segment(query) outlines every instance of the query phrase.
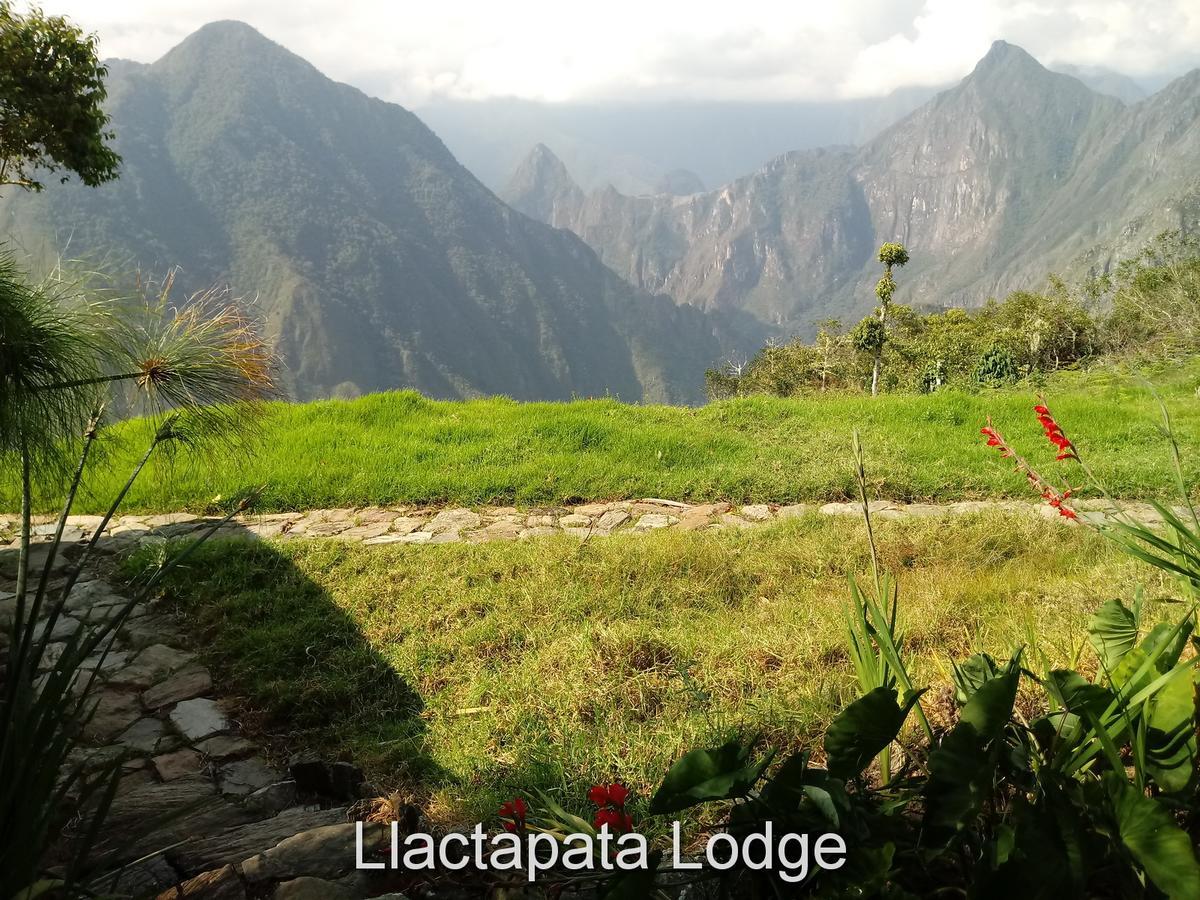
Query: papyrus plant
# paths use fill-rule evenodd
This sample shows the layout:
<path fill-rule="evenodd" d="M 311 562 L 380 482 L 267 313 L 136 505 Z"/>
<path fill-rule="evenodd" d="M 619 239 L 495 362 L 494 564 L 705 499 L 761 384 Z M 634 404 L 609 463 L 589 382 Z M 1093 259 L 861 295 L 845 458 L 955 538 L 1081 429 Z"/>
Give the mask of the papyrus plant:
<path fill-rule="evenodd" d="M 30 898 L 49 891 L 72 893 L 89 879 L 88 854 L 102 825 L 120 775 L 119 761 L 87 775 L 80 759 L 81 735 L 96 708 L 88 695 L 121 626 L 136 604 L 152 592 L 160 579 L 224 523 L 215 523 L 191 542 L 170 554 L 128 602 L 67 636 L 56 659 L 46 651 L 70 595 L 127 492 L 154 454 L 224 435 L 244 421 L 273 390 L 274 358 L 252 323 L 217 291 L 194 296 L 175 308 L 170 301 L 171 278 L 146 297 L 98 296 L 61 282 L 32 283 L 6 254 L 0 254 L 0 463 L 14 471 L 21 490 L 20 531 L 14 613 L 0 689 L 0 898 Z M 107 408 L 146 412 L 155 423 L 149 444 L 89 540 L 55 580 L 66 521 L 89 465 L 93 463 Z M 31 565 L 31 521 L 34 485 L 61 484 L 63 497 L 56 528 L 36 568 Z M 69 817 L 82 822 L 73 841 L 48 870 L 47 854 Z M 234 505 L 229 517 L 245 507 L 245 500 Z"/>

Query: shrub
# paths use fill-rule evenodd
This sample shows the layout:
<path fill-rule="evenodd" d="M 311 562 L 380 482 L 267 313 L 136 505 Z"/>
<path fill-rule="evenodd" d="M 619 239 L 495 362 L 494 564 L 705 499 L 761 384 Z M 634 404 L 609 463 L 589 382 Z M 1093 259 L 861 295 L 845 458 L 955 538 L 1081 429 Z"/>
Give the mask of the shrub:
<path fill-rule="evenodd" d="M 981 357 L 974 371 L 974 378 L 976 382 L 986 385 L 1012 384 L 1018 380 L 1019 374 L 1015 357 L 1009 349 L 1000 345 L 993 344 Z"/>

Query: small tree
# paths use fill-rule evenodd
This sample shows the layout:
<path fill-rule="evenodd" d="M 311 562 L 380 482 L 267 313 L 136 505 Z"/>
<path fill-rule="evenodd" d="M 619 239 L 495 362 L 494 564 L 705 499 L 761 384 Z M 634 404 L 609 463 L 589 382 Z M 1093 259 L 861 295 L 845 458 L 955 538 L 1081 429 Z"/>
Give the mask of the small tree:
<path fill-rule="evenodd" d="M 44 185 L 33 175 L 39 168 L 52 172 L 64 169 L 77 174 L 84 184 L 95 186 L 115 178 L 121 158 L 105 143 L 114 136 L 106 127 L 110 119 L 102 109 L 106 94 L 103 80 L 108 70 L 98 62 L 96 35 L 86 33 L 62 16 L 46 16 L 36 7 L 23 16 L 14 11 L 10 0 L 0 0 L 0 185 L 8 184 L 39 192 Z"/>
<path fill-rule="evenodd" d="M 904 245 L 888 241 L 880 247 L 878 258 L 885 268 L 884 275 L 876 284 L 875 293 L 880 302 L 875 315 L 860 322 L 852 336 L 857 349 L 871 353 L 873 359 L 871 389 L 872 396 L 877 396 L 882 365 L 882 352 L 887 339 L 888 316 L 891 299 L 897 286 L 892 273 L 893 267 L 902 267 L 910 260 Z"/>
<path fill-rule="evenodd" d="M 822 321 L 819 326 L 815 342 L 819 355 L 818 371 L 821 392 L 826 392 L 830 375 L 835 371 L 835 357 L 842 339 L 839 333 L 841 328 L 841 322 L 833 317 Z"/>

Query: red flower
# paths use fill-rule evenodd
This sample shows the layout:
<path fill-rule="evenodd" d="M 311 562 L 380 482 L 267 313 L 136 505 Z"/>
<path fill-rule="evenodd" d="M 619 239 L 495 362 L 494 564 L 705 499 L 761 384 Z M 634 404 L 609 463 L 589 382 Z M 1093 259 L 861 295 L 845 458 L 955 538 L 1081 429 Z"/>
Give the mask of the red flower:
<path fill-rule="evenodd" d="M 522 798 L 514 798 L 513 800 L 505 803 L 500 807 L 499 812 L 500 817 L 509 821 L 504 821 L 504 828 L 510 832 L 516 832 L 520 827 L 524 829 L 527 809 L 525 802 Z"/>
<path fill-rule="evenodd" d="M 595 814 L 594 825 L 598 831 L 607 826 L 612 832 L 627 833 L 633 830 L 633 824 L 631 816 L 622 810 L 611 808 L 602 808 Z"/>
<path fill-rule="evenodd" d="M 1036 416 L 1044 431 L 1046 437 L 1059 451 L 1056 460 L 1078 459 L 1074 446 L 1057 423 L 1046 406 L 1042 404 L 1038 404 L 1033 408 Z"/>
<path fill-rule="evenodd" d="M 629 789 L 617 782 L 606 785 L 596 785 L 588 790 L 588 799 L 599 808 L 595 816 L 594 825 L 598 830 L 607 825 L 613 832 L 628 832 L 634 830 L 631 816 L 625 811 L 624 806 L 630 795 Z"/>
<path fill-rule="evenodd" d="M 981 433 L 987 437 L 987 445 L 999 448 L 1001 458 L 1013 458 L 1016 470 L 1024 475 L 1032 487 L 1039 492 L 1049 505 L 1057 510 L 1061 516 L 1071 519 L 1077 519 L 1075 511 L 1063 505 L 1063 501 L 1072 495 L 1070 489 L 1061 493 L 1051 485 L 1006 443 L 1002 435 L 993 427 L 989 418 L 987 425 L 981 429 Z M 1053 419 L 1044 405 L 1038 404 L 1034 410 L 1043 426 L 1048 439 L 1060 449 L 1057 459 L 1078 459 L 1073 446 Z"/>
<path fill-rule="evenodd" d="M 608 799 L 614 806 L 623 807 L 631 792 L 624 786 L 618 783 L 615 783 L 608 786 Z"/>
<path fill-rule="evenodd" d="M 999 448 L 1001 457 L 1006 458 L 1013 455 L 1012 451 L 1007 445 L 1001 435 L 989 424 L 989 425 L 981 429 L 981 433 L 987 437 L 986 446 Z"/>
<path fill-rule="evenodd" d="M 596 785 L 589 789 L 588 798 L 594 805 L 602 807 L 610 804 L 617 807 L 623 807 L 630 794 L 629 790 L 624 786 L 618 783 L 606 785 Z"/>

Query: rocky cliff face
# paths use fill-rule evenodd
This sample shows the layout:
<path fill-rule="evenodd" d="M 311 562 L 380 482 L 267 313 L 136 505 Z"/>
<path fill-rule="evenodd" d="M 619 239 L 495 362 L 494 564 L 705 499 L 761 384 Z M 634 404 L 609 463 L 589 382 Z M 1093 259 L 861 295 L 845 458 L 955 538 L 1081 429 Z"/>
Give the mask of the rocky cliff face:
<path fill-rule="evenodd" d="M 718 190 L 690 197 L 628 198 L 607 190 L 548 209 L 537 180 L 515 183 L 506 196 L 513 205 L 581 236 L 618 272 L 647 290 L 668 292 L 680 303 L 745 313 L 783 333 L 808 330 L 813 322 L 830 314 L 851 320 L 872 307 L 876 247 L 886 240 L 905 242 L 914 260 L 902 273 L 902 302 L 973 305 L 1014 288 L 1040 286 L 1049 270 L 1072 274 L 1108 265 L 1135 251 L 1162 229 L 1196 223 L 1200 148 L 1200 72 L 1186 76 L 1152 98 L 1132 106 L 1094 91 L 1072 76 L 1050 72 L 1019 48 L 998 41 L 969 76 L 860 148 L 791 153 Z M 560 171 L 554 191 L 565 193 Z"/>

